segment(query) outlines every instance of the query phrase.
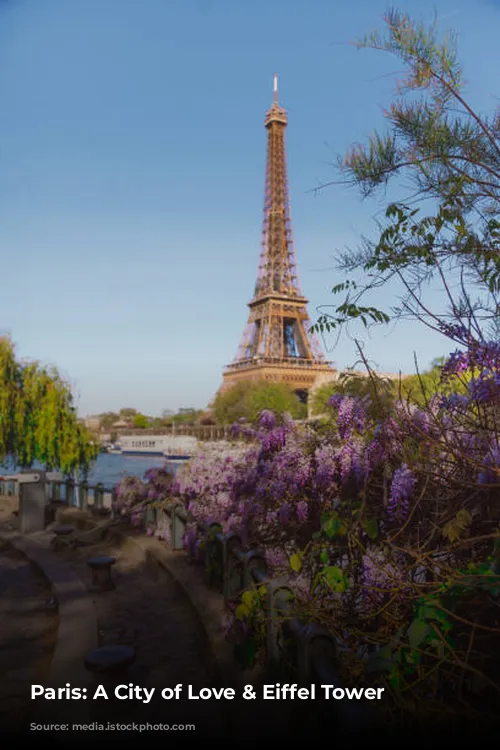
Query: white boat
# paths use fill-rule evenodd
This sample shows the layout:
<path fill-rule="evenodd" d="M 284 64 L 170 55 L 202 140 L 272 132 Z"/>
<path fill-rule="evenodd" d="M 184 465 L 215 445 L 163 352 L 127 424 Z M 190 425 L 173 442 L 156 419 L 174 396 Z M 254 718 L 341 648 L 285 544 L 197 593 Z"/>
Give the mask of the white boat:
<path fill-rule="evenodd" d="M 121 455 L 139 455 L 160 456 L 172 461 L 180 461 L 187 460 L 197 453 L 198 449 L 198 442 L 196 438 L 187 436 L 173 436 L 163 435 L 161 436 L 149 435 L 143 437 L 135 435 L 133 436 L 122 436 L 118 442 Z"/>

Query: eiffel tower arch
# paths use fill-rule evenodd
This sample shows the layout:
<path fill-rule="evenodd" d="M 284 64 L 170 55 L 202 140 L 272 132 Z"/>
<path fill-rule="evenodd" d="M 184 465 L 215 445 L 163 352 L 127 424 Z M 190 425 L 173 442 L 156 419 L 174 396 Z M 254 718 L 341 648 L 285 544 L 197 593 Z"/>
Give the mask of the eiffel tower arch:
<path fill-rule="evenodd" d="M 237 353 L 232 363 L 225 367 L 220 392 L 243 380 L 263 380 L 286 383 L 293 388 L 301 400 L 305 402 L 310 389 L 319 381 L 335 377 L 336 370 L 325 359 L 317 339 L 310 330 L 311 325 L 307 308 L 308 300 L 302 295 L 293 244 L 285 145 L 285 131 L 287 124 L 287 113 L 278 103 L 277 77 L 275 74 L 273 104 L 266 114 L 265 125 L 267 132 L 267 159 L 265 193 L 260 260 L 253 298 L 248 304 L 249 316 Z"/>

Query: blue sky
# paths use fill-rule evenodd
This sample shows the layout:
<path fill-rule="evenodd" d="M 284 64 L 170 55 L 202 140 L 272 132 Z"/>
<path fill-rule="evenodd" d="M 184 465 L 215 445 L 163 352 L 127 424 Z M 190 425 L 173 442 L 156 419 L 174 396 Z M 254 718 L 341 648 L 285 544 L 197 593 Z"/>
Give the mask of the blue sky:
<path fill-rule="evenodd" d="M 387 3 L 378 1 L 268 0 L 11 0 L 0 5 L 0 244 L 1 262 L 0 327 L 11 334 L 20 356 L 53 364 L 72 382 L 82 415 L 130 406 L 151 414 L 180 407 L 204 407 L 219 386 L 224 365 L 233 360 L 245 323 L 258 265 L 263 197 L 266 136 L 263 119 L 272 99 L 272 73 L 279 73 L 280 100 L 288 112 L 287 148 L 295 244 L 302 285 L 314 319 L 318 306 L 332 304 L 331 287 L 339 281 L 333 270 L 333 253 L 374 231 L 374 220 L 382 204 L 363 202 L 357 192 L 336 185 L 315 193 L 316 186 L 338 177 L 330 164 L 355 141 L 364 141 L 374 127 L 382 125 L 381 107 L 390 102 L 399 65 L 395 60 L 377 53 L 357 50 L 349 43 L 376 26 L 381 27 Z M 436 10 L 443 28 L 456 28 L 472 102 L 487 113 L 498 104 L 500 2 L 491 0 L 398 3 L 417 18 L 431 21 Z M 450 349 L 446 341 L 403 322 L 396 327 L 375 330 L 365 342 L 366 356 L 383 371 L 412 371 L 415 352 L 422 367 Z M 354 342 L 344 335 L 338 343 L 327 337 L 323 347 L 340 368 L 356 362 Z"/>

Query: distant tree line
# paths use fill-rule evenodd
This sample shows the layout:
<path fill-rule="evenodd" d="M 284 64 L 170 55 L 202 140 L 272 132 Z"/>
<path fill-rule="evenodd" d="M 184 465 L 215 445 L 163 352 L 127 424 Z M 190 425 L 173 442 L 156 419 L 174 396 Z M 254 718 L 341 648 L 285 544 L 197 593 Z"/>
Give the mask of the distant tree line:
<path fill-rule="evenodd" d="M 293 388 L 286 384 L 257 380 L 238 383 L 226 390 L 218 393 L 208 410 L 189 408 L 179 409 L 176 413 L 165 410 L 161 416 L 148 416 L 132 408 L 123 408 L 118 412 L 107 412 L 100 415 L 99 428 L 101 432 L 115 433 L 117 423 L 124 422 L 129 429 L 161 429 L 177 425 L 230 425 L 241 419 L 253 424 L 263 410 L 268 409 L 280 416 L 287 412 L 297 421 L 308 417 L 308 406 L 301 401 Z M 320 416 L 329 412 L 328 403 L 333 394 L 342 394 L 369 398 L 371 404 L 369 409 L 377 419 L 393 407 L 395 400 L 402 399 L 423 406 L 438 390 L 443 391 L 440 383 L 442 368 L 445 362 L 444 357 L 433 361 L 429 369 L 414 375 L 398 378 L 388 378 L 371 373 L 349 372 L 343 373 L 338 379 L 327 382 L 312 392 L 310 398 L 310 416 Z"/>
<path fill-rule="evenodd" d="M 133 408 L 123 408 L 118 412 L 108 412 L 98 415 L 99 421 L 99 429 L 103 432 L 113 432 L 116 428 L 117 423 L 121 422 L 126 423 L 127 427 L 140 429 L 163 428 L 176 424 L 194 425 L 202 421 L 205 411 L 192 408 L 179 409 L 178 413 L 169 413 L 166 409 L 161 416 L 154 416 L 146 415 Z"/>

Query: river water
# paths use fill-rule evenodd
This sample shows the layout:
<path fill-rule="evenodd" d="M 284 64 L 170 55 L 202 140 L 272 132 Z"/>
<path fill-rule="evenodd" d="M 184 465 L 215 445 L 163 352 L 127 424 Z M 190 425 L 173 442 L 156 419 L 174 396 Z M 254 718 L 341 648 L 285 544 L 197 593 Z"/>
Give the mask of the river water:
<path fill-rule="evenodd" d="M 127 456 L 116 454 L 100 453 L 89 475 L 88 480 L 90 485 L 102 483 L 106 489 L 110 489 L 117 484 L 125 476 L 135 476 L 143 478 L 146 471 L 151 467 L 160 468 L 166 466 L 172 471 L 176 471 L 182 463 L 166 462 L 163 458 L 152 456 L 139 456 L 135 455 Z M 0 467 L 0 471 L 4 477 L 17 471 L 11 467 Z M 40 466 L 34 466 L 34 468 L 43 468 Z"/>

